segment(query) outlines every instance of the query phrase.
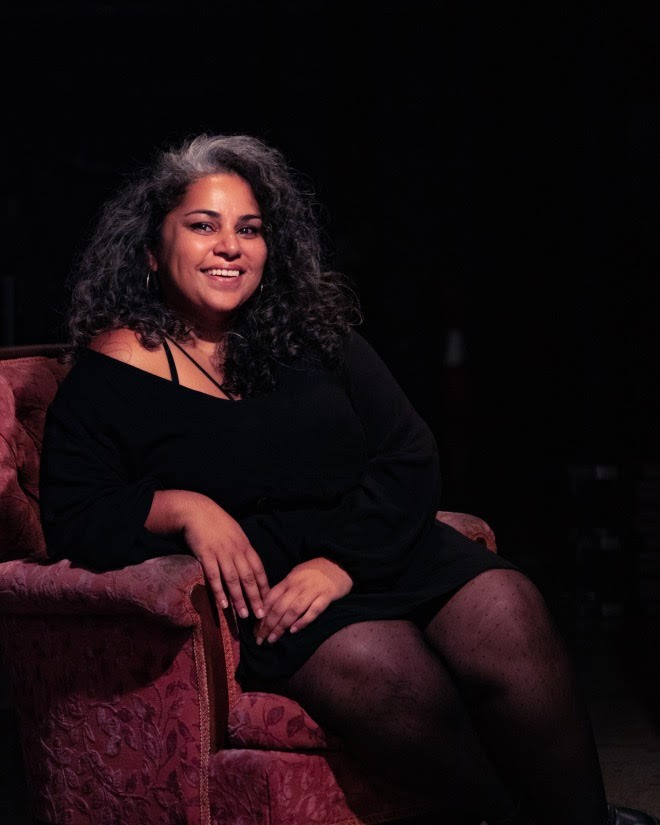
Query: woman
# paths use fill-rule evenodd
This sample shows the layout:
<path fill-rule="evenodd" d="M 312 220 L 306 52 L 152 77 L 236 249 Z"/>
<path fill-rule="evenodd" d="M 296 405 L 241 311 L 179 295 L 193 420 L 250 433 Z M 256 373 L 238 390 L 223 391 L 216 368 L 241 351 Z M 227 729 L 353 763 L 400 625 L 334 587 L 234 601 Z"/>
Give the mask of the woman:
<path fill-rule="evenodd" d="M 241 659 L 238 677 L 246 687 L 270 689 L 293 696 L 362 758 L 428 797 L 441 810 L 498 823 L 585 825 L 659 824 L 652 816 L 607 805 L 590 725 L 578 698 L 567 658 L 539 591 L 513 564 L 434 520 L 439 498 L 438 456 L 434 439 L 378 355 L 355 329 L 361 317 L 353 291 L 337 274 L 325 272 L 312 203 L 277 150 L 250 136 L 199 135 L 160 155 L 108 202 L 75 269 L 69 319 L 72 367 L 48 413 L 42 458 L 41 507 L 50 557 L 71 557 L 100 569 L 135 563 L 158 554 L 190 552 L 198 558 L 221 609 L 232 605 L 240 619 Z"/>

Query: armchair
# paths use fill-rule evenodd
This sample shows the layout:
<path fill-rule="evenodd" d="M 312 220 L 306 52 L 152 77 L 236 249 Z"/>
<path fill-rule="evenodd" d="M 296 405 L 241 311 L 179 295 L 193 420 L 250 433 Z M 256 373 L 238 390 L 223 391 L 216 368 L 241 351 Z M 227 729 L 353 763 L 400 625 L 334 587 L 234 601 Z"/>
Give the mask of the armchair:
<path fill-rule="evenodd" d="M 38 466 L 45 411 L 68 367 L 57 361 L 57 346 L 0 349 L 0 650 L 20 737 L 30 809 L 35 822 L 74 825 L 336 825 L 358 825 L 424 817 L 425 804 L 370 775 L 294 701 L 272 693 L 242 691 L 234 676 L 239 653 L 235 620 L 230 609 L 218 616 L 196 558 L 184 555 L 156 558 L 137 565 L 101 574 L 66 561 L 48 561 L 38 510 Z M 469 514 L 438 512 L 438 517 L 496 551 L 495 537 L 486 522 Z"/>

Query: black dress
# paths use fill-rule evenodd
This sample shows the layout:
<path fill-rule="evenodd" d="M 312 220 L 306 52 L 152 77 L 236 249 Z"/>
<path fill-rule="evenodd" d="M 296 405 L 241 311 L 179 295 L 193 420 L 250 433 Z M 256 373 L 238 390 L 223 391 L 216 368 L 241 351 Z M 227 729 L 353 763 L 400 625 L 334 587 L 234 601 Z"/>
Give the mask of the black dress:
<path fill-rule="evenodd" d="M 261 558 L 272 586 L 302 560 L 322 556 L 335 561 L 351 574 L 355 586 L 349 595 L 332 603 L 317 619 L 297 634 L 286 634 L 273 645 L 256 646 L 252 633 L 253 617 L 241 621 L 241 660 L 237 677 L 243 681 L 286 677 L 296 670 L 324 639 L 345 625 L 366 620 L 405 617 L 417 608 L 449 594 L 483 570 L 496 567 L 514 568 L 508 561 L 433 518 L 439 505 L 440 481 L 436 443 L 430 430 L 413 408 L 384 363 L 361 335 L 353 332 L 343 371 L 281 367 L 278 388 L 268 395 L 231 401 L 193 390 L 97 352 L 86 350 L 65 377 L 47 414 L 41 465 L 40 497 L 42 520 L 50 558 L 71 558 L 97 569 L 110 569 L 166 554 L 188 552 L 178 537 L 158 536 L 143 528 L 156 489 L 194 489 L 214 499 L 239 521 Z"/>

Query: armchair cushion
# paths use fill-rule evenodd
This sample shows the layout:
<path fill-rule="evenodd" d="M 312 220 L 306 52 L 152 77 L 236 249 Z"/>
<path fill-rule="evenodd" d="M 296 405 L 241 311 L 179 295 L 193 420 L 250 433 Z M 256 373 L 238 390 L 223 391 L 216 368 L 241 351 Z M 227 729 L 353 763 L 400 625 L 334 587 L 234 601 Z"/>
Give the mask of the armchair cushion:
<path fill-rule="evenodd" d="M 341 750 L 340 740 L 323 730 L 298 703 L 291 699 L 267 692 L 250 691 L 242 694 L 230 710 L 228 721 L 228 743 L 231 747 L 244 748 L 255 748 L 286 751 L 291 750 L 296 751 Z"/>

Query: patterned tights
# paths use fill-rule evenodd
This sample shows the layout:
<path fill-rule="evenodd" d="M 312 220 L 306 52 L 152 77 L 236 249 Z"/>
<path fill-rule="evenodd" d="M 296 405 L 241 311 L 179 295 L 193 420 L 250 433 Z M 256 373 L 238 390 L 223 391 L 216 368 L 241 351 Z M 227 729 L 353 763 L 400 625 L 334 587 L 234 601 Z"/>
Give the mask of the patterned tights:
<path fill-rule="evenodd" d="M 589 720 L 581 700 L 568 656 L 543 600 L 533 583 L 518 571 L 494 570 L 482 573 L 452 596 L 423 630 L 406 620 L 366 621 L 348 626 L 328 638 L 279 691 L 296 699 L 320 723 L 337 733 L 360 760 L 397 782 L 422 794 L 455 822 L 521 823 L 537 825 L 605 825 L 606 805 L 600 767 Z"/>

